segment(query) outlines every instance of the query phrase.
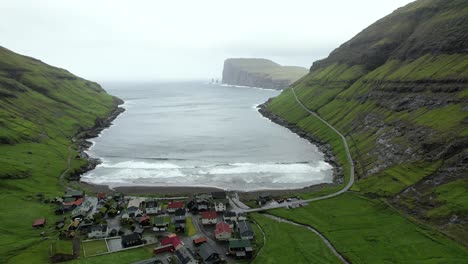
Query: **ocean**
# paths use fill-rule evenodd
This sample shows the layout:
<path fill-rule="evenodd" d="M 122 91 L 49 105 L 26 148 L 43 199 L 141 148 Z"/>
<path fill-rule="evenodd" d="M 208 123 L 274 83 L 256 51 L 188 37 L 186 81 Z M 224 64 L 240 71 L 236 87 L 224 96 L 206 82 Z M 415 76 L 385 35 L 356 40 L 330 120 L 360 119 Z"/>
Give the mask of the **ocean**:
<path fill-rule="evenodd" d="M 315 146 L 283 127 L 271 122 L 258 113 L 256 106 L 277 95 L 280 91 L 255 88 L 230 86 L 195 82 L 126 83 L 104 83 L 103 87 L 110 93 L 123 99 L 126 111 L 117 118 L 111 127 L 103 131 L 99 137 L 91 140 L 94 144 L 87 153 L 92 157 L 100 158 L 103 162 L 94 169 L 82 176 L 82 181 L 97 184 L 105 184 L 111 187 L 124 186 L 203 186 L 246 191 L 266 189 L 287 189 L 300 188 L 316 184 L 332 182 L 332 167 L 324 161 L 324 157 Z"/>

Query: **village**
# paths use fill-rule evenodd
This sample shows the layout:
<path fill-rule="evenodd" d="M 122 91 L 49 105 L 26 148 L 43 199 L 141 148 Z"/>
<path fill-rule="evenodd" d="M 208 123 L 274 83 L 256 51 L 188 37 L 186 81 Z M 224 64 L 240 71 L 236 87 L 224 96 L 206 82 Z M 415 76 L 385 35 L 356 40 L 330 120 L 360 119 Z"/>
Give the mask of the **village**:
<path fill-rule="evenodd" d="M 59 240 L 72 240 L 73 250 L 69 253 L 59 252 L 53 247 L 51 257 L 51 262 L 59 262 L 77 258 L 88 258 L 151 245 L 155 257 L 137 263 L 141 264 L 148 263 L 235 263 L 240 260 L 248 260 L 255 256 L 259 239 L 262 245 L 264 237 L 260 227 L 250 221 L 246 213 L 235 212 L 227 193 L 222 191 L 194 195 L 190 197 L 148 197 L 126 196 L 119 192 L 109 193 L 100 192 L 95 195 L 87 195 L 84 191 L 69 190 L 61 197 L 55 197 L 51 202 L 57 205 L 55 212 L 57 219 L 37 218 L 31 226 L 38 229 L 53 225 L 58 232 Z M 270 196 L 260 196 L 257 200 L 258 206 L 272 201 Z M 45 231 L 41 231 L 41 236 L 46 236 Z"/>

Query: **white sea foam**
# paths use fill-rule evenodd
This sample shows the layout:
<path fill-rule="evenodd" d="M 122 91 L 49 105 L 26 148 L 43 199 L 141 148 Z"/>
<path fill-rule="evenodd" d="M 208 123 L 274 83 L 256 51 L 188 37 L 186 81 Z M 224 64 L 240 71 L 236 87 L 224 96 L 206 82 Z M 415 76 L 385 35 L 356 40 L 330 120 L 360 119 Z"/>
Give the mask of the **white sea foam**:
<path fill-rule="evenodd" d="M 175 164 L 170 163 L 166 162 L 158 163 L 154 163 L 138 161 L 123 161 L 125 162 L 121 162 L 114 164 L 112 164 L 104 163 L 99 166 L 105 168 L 128 169 L 177 169 L 181 168 L 181 167 Z"/>

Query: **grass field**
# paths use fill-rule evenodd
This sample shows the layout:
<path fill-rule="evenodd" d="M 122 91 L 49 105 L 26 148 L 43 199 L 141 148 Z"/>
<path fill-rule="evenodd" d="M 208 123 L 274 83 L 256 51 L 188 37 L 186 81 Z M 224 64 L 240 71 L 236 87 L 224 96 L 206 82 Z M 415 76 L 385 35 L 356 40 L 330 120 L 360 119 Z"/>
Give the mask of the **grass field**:
<path fill-rule="evenodd" d="M 126 263 L 130 263 L 150 258 L 154 256 L 153 251 L 153 246 L 145 246 L 147 247 L 142 247 L 104 255 L 92 257 L 78 259 L 63 263 L 72 264 L 109 264 Z"/>
<path fill-rule="evenodd" d="M 94 241 L 82 242 L 82 251 L 84 256 L 87 257 L 91 256 L 108 252 L 108 248 L 106 243 L 105 240 L 92 240 Z"/>
<path fill-rule="evenodd" d="M 302 227 L 296 226 L 286 223 L 281 223 L 257 213 L 253 213 L 251 216 L 262 228 L 265 232 L 266 236 L 266 243 L 260 254 L 256 257 L 252 263 L 256 264 L 281 263 L 295 263 L 299 264 L 318 263 L 341 263 L 326 246 L 319 237 L 310 231 Z"/>
<path fill-rule="evenodd" d="M 197 235 L 197 231 L 193 223 L 192 217 L 187 217 L 186 220 L 186 232 L 187 236 L 191 236 L 190 237 L 195 235 L 196 233 Z"/>
<path fill-rule="evenodd" d="M 352 263 L 468 263 L 468 250 L 436 231 L 428 227 L 416 224 L 403 217 L 380 200 L 372 200 L 353 193 L 347 193 L 337 197 L 312 203 L 308 206 L 291 210 L 281 209 L 271 210 L 272 214 L 300 223 L 312 226 L 324 234 L 333 244 L 337 249 L 350 259 Z M 293 239 L 289 237 L 283 239 L 292 243 Z M 267 231 L 271 225 L 266 225 Z"/>

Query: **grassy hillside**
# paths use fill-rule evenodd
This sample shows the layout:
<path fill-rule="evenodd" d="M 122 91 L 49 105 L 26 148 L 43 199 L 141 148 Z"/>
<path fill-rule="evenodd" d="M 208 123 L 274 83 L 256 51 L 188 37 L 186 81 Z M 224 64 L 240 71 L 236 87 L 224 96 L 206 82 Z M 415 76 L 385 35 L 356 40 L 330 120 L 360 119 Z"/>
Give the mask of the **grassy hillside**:
<path fill-rule="evenodd" d="M 72 144 L 72 137 L 83 129 L 92 127 L 115 108 L 118 100 L 108 94 L 97 84 L 80 78 L 64 70 L 50 66 L 38 60 L 17 54 L 0 46 L 0 153 L 0 201 L 0 233 L 2 238 L 0 244 L 0 262 L 4 262 L 16 255 L 20 260 L 22 254 L 30 254 L 29 250 L 47 243 L 39 235 L 40 231 L 31 229 L 32 220 L 45 216 L 49 221 L 48 235 L 55 232 L 52 227 L 54 207 L 42 201 L 63 194 L 63 188 L 59 184 L 58 176 L 67 168 L 67 159 L 69 155 L 69 145 L 71 152 L 71 171 L 85 165 L 87 161 L 77 156 L 76 145 Z M 37 262 L 47 258 L 47 251 L 35 252 Z M 44 198 L 40 198 L 36 193 L 43 193 Z"/>
<path fill-rule="evenodd" d="M 308 75 L 291 85 L 302 103 L 333 125 L 346 137 L 356 164 L 357 181 L 353 189 L 368 197 L 380 198 L 377 203 L 389 202 L 397 208 L 427 224 L 434 226 L 462 244 L 468 245 L 468 233 L 465 226 L 468 221 L 468 74 L 468 2 L 459 0 L 448 1 L 438 0 L 419 0 L 399 9 L 370 26 L 332 52 L 329 57 L 313 64 Z M 291 90 L 287 89 L 267 104 L 270 111 L 330 144 L 336 154 L 339 163 L 346 166 L 346 157 L 339 139 L 317 119 L 309 115 L 296 103 Z M 361 247 L 381 246 L 385 239 L 380 240 L 366 239 L 367 232 L 365 228 L 353 227 L 348 235 L 356 239 L 362 239 Z M 312 219 L 305 222 L 314 225 L 328 217 L 328 210 Z M 330 200 L 331 205 L 342 206 L 340 198 Z M 285 211 L 280 215 L 298 219 L 296 215 Z M 315 214 L 312 208 L 304 209 L 304 220 L 307 214 Z M 359 211 L 361 205 L 352 208 Z M 438 255 L 450 254 L 446 251 Z M 364 263 L 376 263 L 370 260 Z M 367 221 L 363 215 L 362 221 Z"/>
<path fill-rule="evenodd" d="M 228 59 L 224 62 L 223 77 L 223 83 L 236 85 L 257 86 L 267 88 L 277 88 L 281 89 L 299 79 L 308 73 L 306 68 L 295 66 L 282 66 L 270 60 L 257 58 L 237 58 L 235 59 Z"/>

